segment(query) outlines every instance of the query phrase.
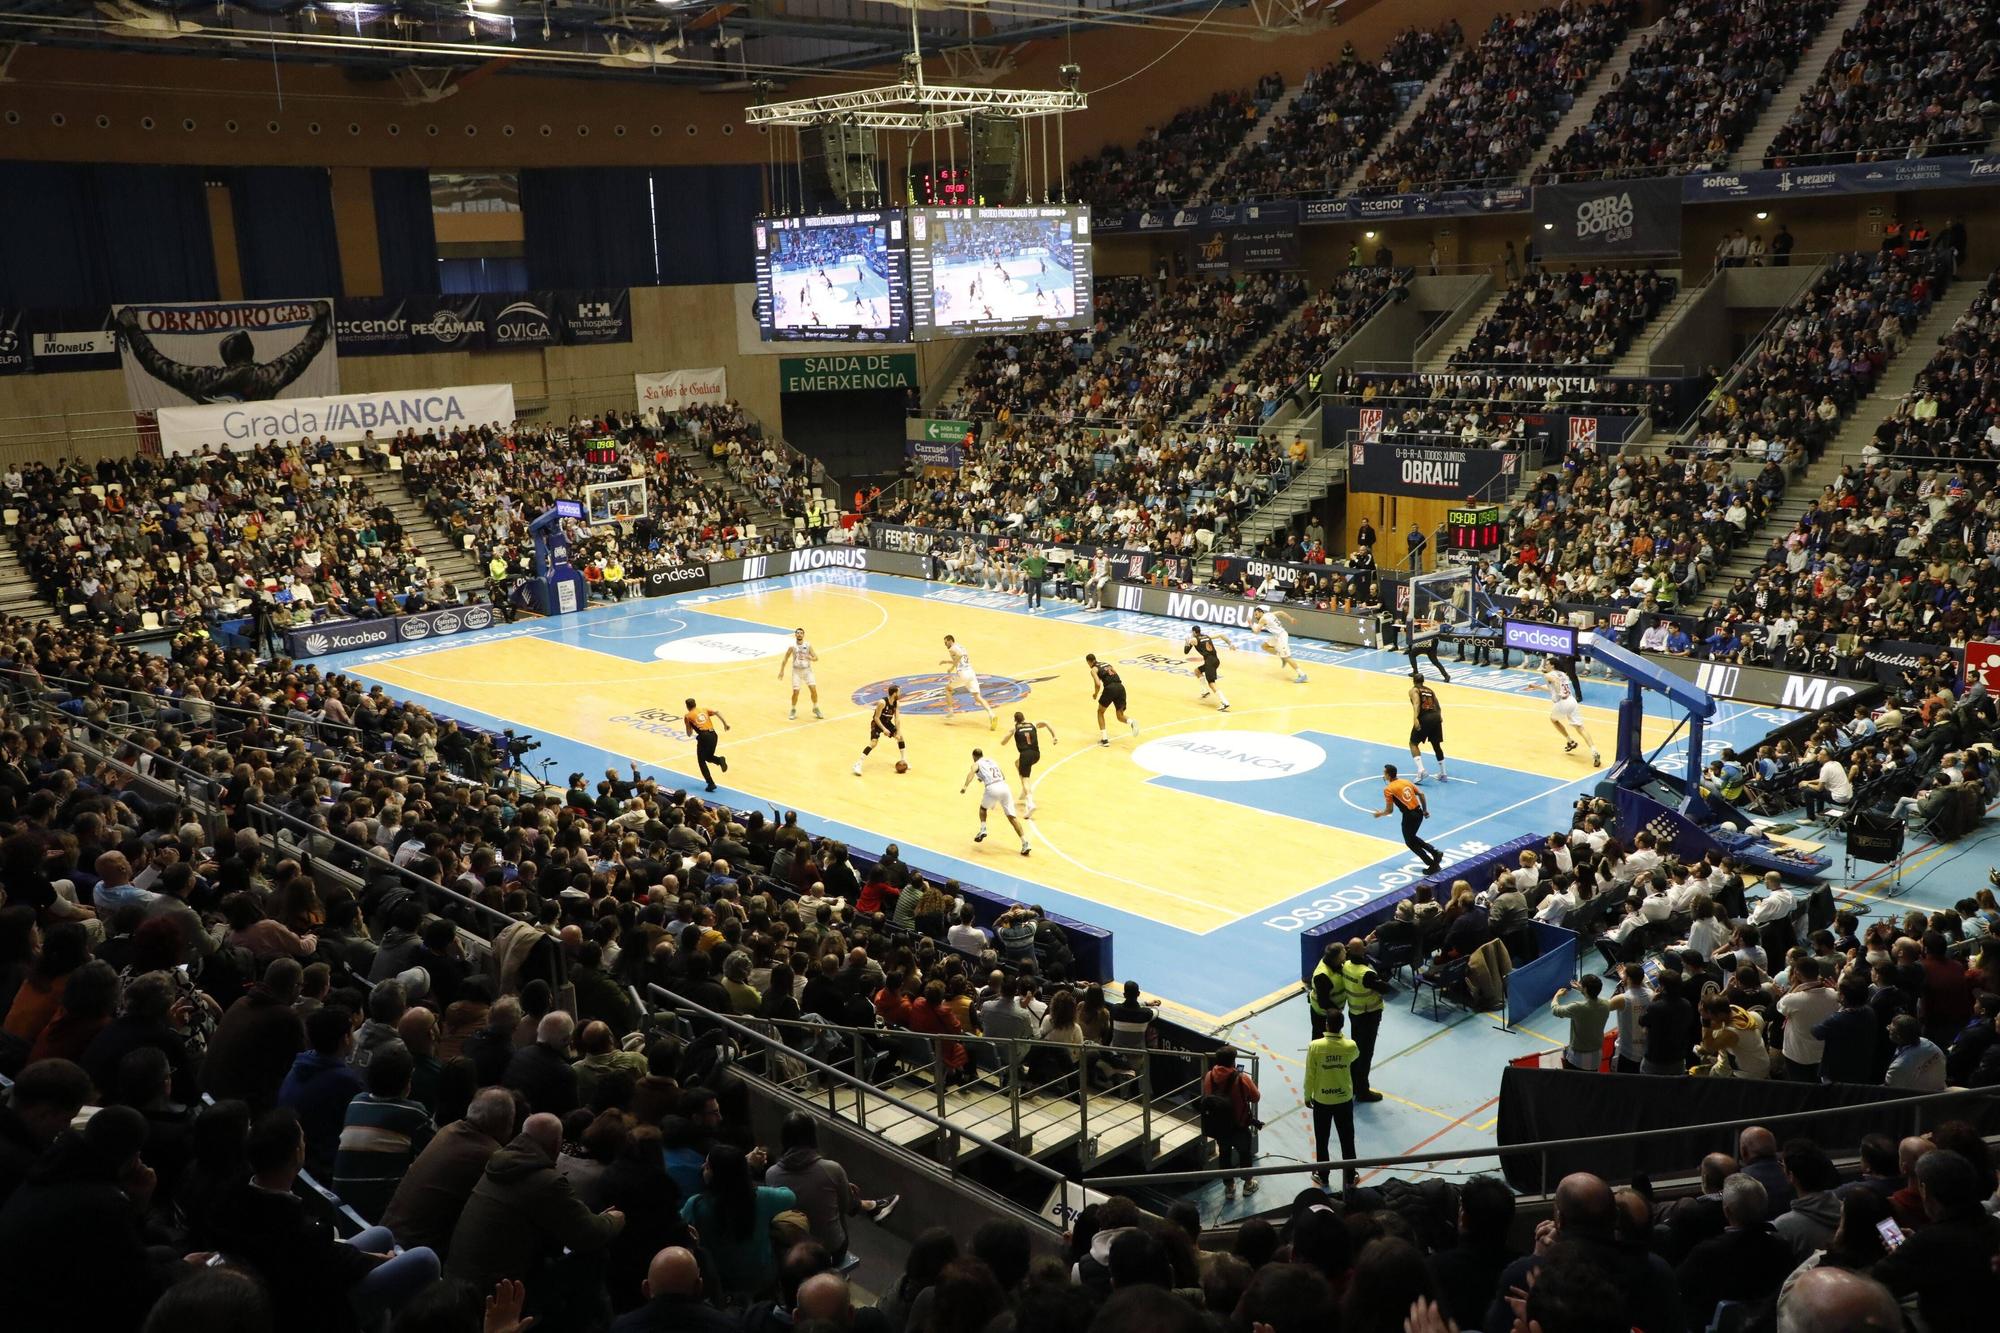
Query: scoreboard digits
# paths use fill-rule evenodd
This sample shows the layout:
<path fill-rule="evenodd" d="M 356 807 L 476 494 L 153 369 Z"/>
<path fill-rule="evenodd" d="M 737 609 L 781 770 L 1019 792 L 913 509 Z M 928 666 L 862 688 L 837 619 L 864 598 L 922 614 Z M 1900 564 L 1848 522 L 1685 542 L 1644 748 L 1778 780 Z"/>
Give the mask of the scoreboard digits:
<path fill-rule="evenodd" d="M 1453 507 L 1446 512 L 1447 535 L 1453 549 L 1465 551 L 1490 551 L 1501 547 L 1503 534 L 1499 505 Z"/>

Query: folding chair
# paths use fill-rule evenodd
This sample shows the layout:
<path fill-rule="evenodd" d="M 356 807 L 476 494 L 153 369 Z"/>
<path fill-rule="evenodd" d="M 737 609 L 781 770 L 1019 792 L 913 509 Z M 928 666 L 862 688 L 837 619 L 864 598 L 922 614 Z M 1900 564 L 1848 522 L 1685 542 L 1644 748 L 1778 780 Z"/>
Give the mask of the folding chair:
<path fill-rule="evenodd" d="M 1455 986 L 1463 985 L 1470 958 L 1460 958 L 1445 964 L 1442 968 L 1432 972 L 1415 972 L 1413 984 L 1411 1012 L 1415 1012 L 1418 1000 L 1425 989 L 1429 988 L 1433 996 L 1432 1018 L 1437 1017 L 1440 998 L 1445 991 Z"/>

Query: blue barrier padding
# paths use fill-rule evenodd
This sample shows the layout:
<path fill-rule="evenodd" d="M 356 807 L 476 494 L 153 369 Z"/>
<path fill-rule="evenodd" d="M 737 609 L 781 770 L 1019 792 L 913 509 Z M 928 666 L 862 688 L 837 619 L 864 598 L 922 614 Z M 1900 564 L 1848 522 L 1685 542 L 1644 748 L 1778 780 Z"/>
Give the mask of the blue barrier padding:
<path fill-rule="evenodd" d="M 1526 963 L 1516 962 L 1507 977 L 1507 1022 L 1512 1025 L 1549 1004 L 1556 992 L 1576 980 L 1579 955 L 1579 938 L 1576 933 L 1561 927 L 1535 922 L 1530 925 L 1540 954 Z"/>
<path fill-rule="evenodd" d="M 1052 912 L 1044 912 L 1046 919 L 1061 927 L 1067 936 L 1074 961 L 1071 979 L 1077 981 L 1108 981 L 1116 978 L 1114 963 L 1114 938 L 1111 931 Z M 1019 905 L 1020 901 L 960 881 L 960 891 L 966 903 L 974 908 L 976 924 L 988 930 L 1005 911 Z M 850 859 L 863 876 L 878 863 L 880 857 L 850 847 Z M 928 880 L 940 882 L 947 878 L 912 866 Z"/>
<path fill-rule="evenodd" d="M 1319 963 L 1328 940 L 1344 941 L 1364 936 L 1392 917 L 1397 904 L 1414 897 L 1417 886 L 1430 885 L 1440 906 L 1449 899 L 1451 885 L 1462 878 L 1477 892 L 1486 890 L 1501 871 L 1516 868 L 1521 850 L 1540 850 L 1546 841 L 1546 833 L 1526 834 L 1449 865 L 1438 872 L 1371 899 L 1301 933 L 1301 983 L 1308 983 L 1312 972 Z"/>

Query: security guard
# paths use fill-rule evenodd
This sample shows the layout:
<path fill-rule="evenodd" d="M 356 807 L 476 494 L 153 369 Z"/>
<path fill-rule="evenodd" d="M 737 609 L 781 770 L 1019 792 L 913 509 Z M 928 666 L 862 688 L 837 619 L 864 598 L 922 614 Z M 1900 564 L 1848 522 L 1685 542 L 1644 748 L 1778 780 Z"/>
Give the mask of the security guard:
<path fill-rule="evenodd" d="M 1342 1160 L 1352 1160 L 1356 1157 L 1354 1102 L 1357 1096 L 1351 1075 L 1361 1055 L 1357 1043 L 1344 1035 L 1342 1016 L 1336 1009 L 1326 1017 L 1326 1031 L 1309 1045 L 1306 1066 L 1306 1099 L 1312 1110 L 1315 1161 L 1328 1161 L 1328 1128 L 1337 1128 Z M 1345 1171 L 1343 1189 L 1351 1191 L 1358 1184 L 1355 1171 Z M 1311 1179 L 1322 1189 L 1328 1184 L 1326 1175 L 1316 1172 Z"/>
<path fill-rule="evenodd" d="M 824 539 L 828 526 L 827 507 L 823 500 L 816 498 L 808 504 L 806 514 L 808 532 L 813 543 L 820 544 Z"/>
<path fill-rule="evenodd" d="M 1341 973 L 1346 948 L 1339 942 L 1331 941 L 1325 945 L 1322 958 L 1309 979 L 1307 989 L 1312 1039 L 1318 1039 L 1324 1032 L 1326 1014 L 1339 1014 L 1344 1004 L 1344 988 Z"/>
<path fill-rule="evenodd" d="M 1352 1038 L 1359 1052 L 1352 1071 L 1354 1101 L 1369 1103 L 1382 1101 L 1382 1095 L 1369 1086 L 1369 1072 L 1383 1014 L 1383 995 L 1390 991 L 1391 985 L 1379 975 L 1366 955 L 1366 941 L 1357 937 L 1348 942 L 1340 974 L 1345 1007 L 1350 1017 Z"/>

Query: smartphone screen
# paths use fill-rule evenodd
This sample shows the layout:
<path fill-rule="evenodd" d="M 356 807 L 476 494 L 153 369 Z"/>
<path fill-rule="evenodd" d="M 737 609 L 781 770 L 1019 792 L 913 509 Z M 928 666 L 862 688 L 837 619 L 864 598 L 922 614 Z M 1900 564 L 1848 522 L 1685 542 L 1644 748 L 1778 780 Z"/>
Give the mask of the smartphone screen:
<path fill-rule="evenodd" d="M 1876 1224 L 1878 1232 L 1886 1248 L 1892 1251 L 1898 1248 L 1904 1241 L 1905 1235 L 1897 1223 L 1892 1219 L 1884 1219 Z"/>

